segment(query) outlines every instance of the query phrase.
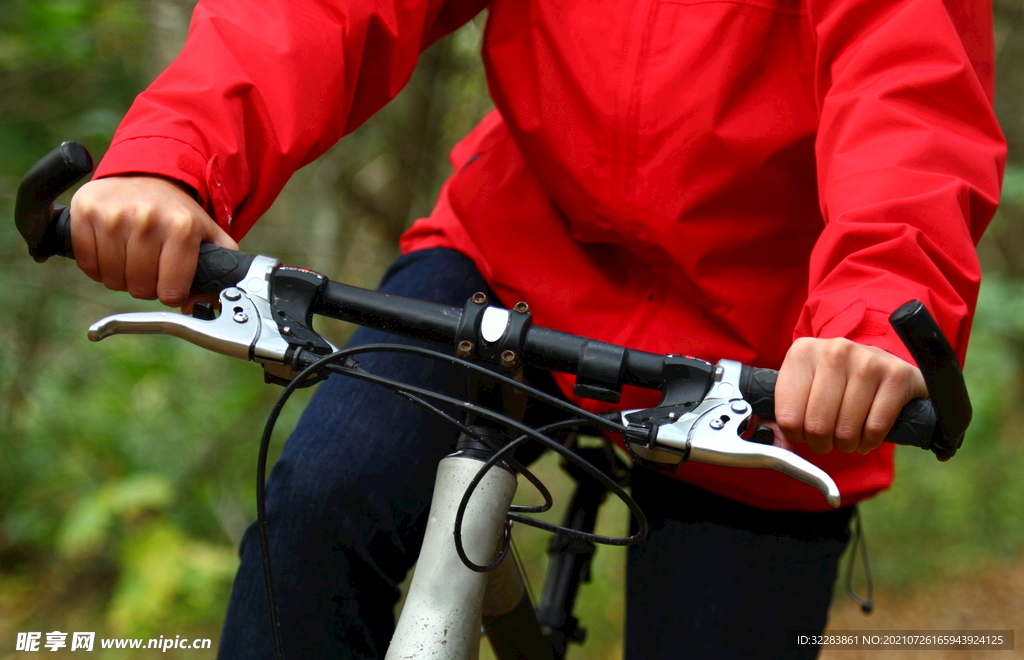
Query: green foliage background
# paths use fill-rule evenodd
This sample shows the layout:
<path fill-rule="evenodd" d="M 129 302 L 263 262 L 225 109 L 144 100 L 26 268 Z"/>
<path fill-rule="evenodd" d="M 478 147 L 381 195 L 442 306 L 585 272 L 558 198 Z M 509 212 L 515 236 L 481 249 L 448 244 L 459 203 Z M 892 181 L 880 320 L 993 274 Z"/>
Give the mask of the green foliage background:
<path fill-rule="evenodd" d="M 95 630 L 102 636 L 180 635 L 216 639 L 236 560 L 234 548 L 254 514 L 254 466 L 259 430 L 277 390 L 263 385 L 258 367 L 215 357 L 170 338 L 118 338 L 94 346 L 84 338 L 88 324 L 104 315 L 156 306 L 104 290 L 61 259 L 39 266 L 28 258 L 10 219 L 18 180 L 31 164 L 65 138 L 80 139 L 99 159 L 132 98 L 175 55 L 184 38 L 193 0 L 3 0 L 0 10 L 0 219 L 0 310 L 0 621 L 0 658 L 13 654 L 16 631 Z M 1012 146 L 1002 208 L 979 249 L 986 271 L 966 371 L 977 414 L 964 450 L 951 464 L 938 465 L 924 451 L 900 450 L 895 488 L 863 506 L 879 588 L 901 589 L 1019 560 L 1024 546 L 1024 449 L 1020 432 L 1024 341 L 1024 156 L 1024 24 L 1021 0 L 997 0 L 998 110 Z M 242 248 L 318 269 L 341 281 L 372 287 L 396 252 L 395 239 L 411 220 L 428 212 L 447 170 L 448 149 L 490 108 L 478 55 L 483 17 L 427 51 L 411 83 L 394 103 L 294 179 Z M 616 655 L 621 616 L 622 552 L 601 551 L 595 581 L 581 599 L 592 638 L 585 656 Z M 534 569 L 543 564 L 544 537 L 527 533 L 521 551 Z M 627 524 L 620 506 L 603 513 L 605 531 L 620 534 Z M 349 330 L 339 324 L 321 330 L 341 342 Z M 299 400 L 279 426 L 289 428 L 302 404 Z M 558 478 L 552 460 L 542 468 Z"/>

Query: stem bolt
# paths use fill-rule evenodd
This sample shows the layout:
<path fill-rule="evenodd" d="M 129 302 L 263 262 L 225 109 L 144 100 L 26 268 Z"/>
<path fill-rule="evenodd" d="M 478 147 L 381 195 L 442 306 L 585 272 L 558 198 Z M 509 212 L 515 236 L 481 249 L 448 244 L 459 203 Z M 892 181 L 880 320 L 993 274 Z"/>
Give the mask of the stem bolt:
<path fill-rule="evenodd" d="M 476 292 L 478 293 L 474 293 L 471 299 L 473 303 L 480 304 L 485 304 L 489 301 L 487 295 L 481 292 Z"/>
<path fill-rule="evenodd" d="M 517 366 L 516 365 L 518 361 L 516 353 L 510 350 L 502 351 L 501 358 L 501 362 L 502 366 L 509 367 Z"/>
<path fill-rule="evenodd" d="M 516 312 L 524 314 L 529 311 L 529 307 L 526 302 L 520 301 L 513 308 Z"/>
<path fill-rule="evenodd" d="M 462 358 L 468 358 L 472 356 L 475 347 L 473 342 L 469 340 L 461 340 L 457 346 L 457 355 Z M 482 293 L 477 295 L 483 295 Z"/>

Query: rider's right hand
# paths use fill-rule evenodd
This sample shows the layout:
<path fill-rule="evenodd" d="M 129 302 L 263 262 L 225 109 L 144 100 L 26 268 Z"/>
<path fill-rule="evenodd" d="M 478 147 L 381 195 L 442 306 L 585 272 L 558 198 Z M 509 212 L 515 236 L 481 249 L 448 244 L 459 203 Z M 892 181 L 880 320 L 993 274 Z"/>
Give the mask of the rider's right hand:
<path fill-rule="evenodd" d="M 98 179 L 82 186 L 71 200 L 72 243 L 77 264 L 88 276 L 113 290 L 129 292 L 133 297 L 150 300 L 157 298 L 167 306 L 181 306 L 188 301 L 200 244 L 207 241 L 237 251 L 238 245 L 215 222 L 181 185 L 168 179 L 153 176 L 133 175 Z"/>

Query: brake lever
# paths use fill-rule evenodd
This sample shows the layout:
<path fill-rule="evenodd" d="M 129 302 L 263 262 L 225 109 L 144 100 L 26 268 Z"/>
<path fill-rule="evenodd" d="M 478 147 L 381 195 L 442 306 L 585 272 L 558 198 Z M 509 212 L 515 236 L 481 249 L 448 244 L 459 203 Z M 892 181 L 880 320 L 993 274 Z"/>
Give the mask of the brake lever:
<path fill-rule="evenodd" d="M 829 505 L 835 508 L 840 506 L 841 496 L 833 479 L 821 469 L 792 452 L 772 445 L 744 439 L 742 435 L 749 425 L 753 413 L 751 404 L 742 397 L 740 387 L 741 363 L 729 360 L 720 360 L 716 366 L 713 383 L 704 399 L 691 410 L 678 416 L 670 415 L 665 420 L 657 420 L 647 433 L 637 432 L 630 416 L 643 411 L 649 417 L 650 411 L 633 410 L 621 412 L 622 423 L 634 427 L 634 431 L 627 434 L 627 444 L 630 451 L 639 458 L 664 465 L 677 465 L 685 460 L 730 467 L 756 467 L 773 469 L 813 487 L 823 494 Z"/>
<path fill-rule="evenodd" d="M 145 312 L 117 314 L 104 318 L 90 326 L 88 336 L 91 341 L 99 341 L 114 334 L 161 334 L 178 337 L 205 349 L 228 356 L 256 362 L 262 365 L 269 381 L 288 382 L 298 375 L 289 351 L 291 344 L 283 337 L 270 300 L 271 278 L 280 264 L 279 260 L 264 256 L 257 256 L 253 260 L 244 277 L 232 287 L 224 288 L 219 295 L 221 313 L 218 317 L 208 320 L 171 312 Z M 338 350 L 332 343 L 323 340 L 332 351 Z"/>
<path fill-rule="evenodd" d="M 219 317 L 207 320 L 172 312 L 142 312 L 115 314 L 104 318 L 91 325 L 88 332 L 89 340 L 96 342 L 116 334 L 160 334 L 178 337 L 205 349 L 225 355 L 250 361 L 261 334 L 258 311 L 247 294 L 233 287 L 221 291 L 220 298 L 222 312 Z"/>

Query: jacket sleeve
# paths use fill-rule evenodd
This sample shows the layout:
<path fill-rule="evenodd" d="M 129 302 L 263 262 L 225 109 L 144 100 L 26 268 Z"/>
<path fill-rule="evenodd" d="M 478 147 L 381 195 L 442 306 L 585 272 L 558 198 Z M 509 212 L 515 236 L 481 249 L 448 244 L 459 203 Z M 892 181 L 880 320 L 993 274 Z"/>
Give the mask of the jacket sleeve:
<path fill-rule="evenodd" d="M 234 239 L 240 239 L 273 202 L 293 172 L 321 155 L 344 134 L 352 131 L 395 96 L 407 82 L 423 49 L 472 18 L 488 0 L 202 0 L 195 8 L 184 49 L 174 62 L 137 98 L 119 127 L 95 177 L 129 173 L 147 173 L 169 177 L 191 186 L 214 218 Z"/>
<path fill-rule="evenodd" d="M 909 360 L 909 355 L 887 322 L 889 313 L 909 299 L 921 299 L 934 316 L 963 361 L 981 275 L 975 247 L 997 206 L 1006 146 L 992 109 L 993 81 L 992 14 L 990 0 L 816 0 L 809 0 L 809 16 L 816 40 L 815 93 L 821 117 L 816 146 L 820 203 L 825 225 L 811 255 L 809 296 L 795 330 L 795 336 L 840 337 L 879 347 Z"/>

